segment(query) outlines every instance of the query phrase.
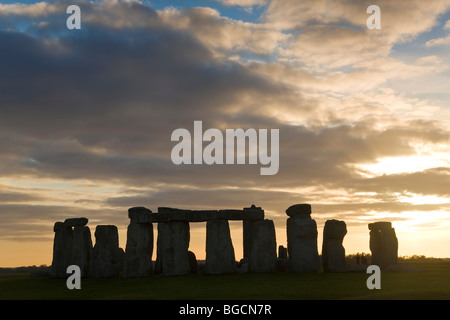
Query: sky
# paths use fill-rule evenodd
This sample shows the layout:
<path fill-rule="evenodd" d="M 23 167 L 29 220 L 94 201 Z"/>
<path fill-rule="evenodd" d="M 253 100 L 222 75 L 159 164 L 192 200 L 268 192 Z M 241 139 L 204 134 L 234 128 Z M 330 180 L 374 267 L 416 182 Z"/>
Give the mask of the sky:
<path fill-rule="evenodd" d="M 3 1 L 0 9 L 0 267 L 51 264 L 55 222 L 72 217 L 88 217 L 93 239 L 96 225 L 113 224 L 119 228 L 120 246 L 125 249 L 129 207 L 144 206 L 156 212 L 158 207 L 197 209 L 240 209 L 254 204 L 264 209 L 266 218 L 275 220 L 277 245 L 286 245 L 286 209 L 293 204 L 309 203 L 318 226 L 318 248 L 320 253 L 323 227 L 327 219 L 344 220 L 348 228 L 343 242 L 347 253 L 370 252 L 368 222 L 391 221 L 399 241 L 399 255 L 417 254 L 436 257 L 450 257 L 450 136 L 450 2 L 446 0 L 369 1 L 351 0 L 330 1 L 322 0 L 284 1 L 280 0 L 144 1 Z M 279 129 L 279 171 L 273 175 L 260 175 L 260 165 L 175 165 L 171 158 L 173 130 L 181 127 L 193 132 L 194 121 L 202 121 L 204 129 Z M 200 260 L 205 256 L 205 223 L 191 224 L 191 248 Z M 81 29 L 68 30 L 66 8 L 74 3 L 81 8 Z M 381 29 L 368 29 L 366 8 L 374 3 L 381 9 Z M 230 226 L 237 260 L 242 257 L 242 225 L 231 221 Z"/>

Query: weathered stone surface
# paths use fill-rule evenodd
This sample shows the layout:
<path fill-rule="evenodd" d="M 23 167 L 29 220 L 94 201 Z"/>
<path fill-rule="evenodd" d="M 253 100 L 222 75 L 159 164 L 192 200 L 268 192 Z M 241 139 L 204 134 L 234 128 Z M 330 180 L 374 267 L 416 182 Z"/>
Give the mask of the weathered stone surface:
<path fill-rule="evenodd" d="M 291 217 L 299 217 L 306 218 L 308 219 L 311 214 L 311 205 L 309 204 L 295 204 L 286 209 L 286 214 Z"/>
<path fill-rule="evenodd" d="M 189 231 L 189 223 L 182 221 L 173 221 L 169 222 L 162 222 L 158 223 L 157 255 L 157 258 L 155 268 L 156 273 L 161 273 L 167 276 L 186 275 L 190 273 L 188 252 L 190 236 Z"/>
<path fill-rule="evenodd" d="M 153 237 L 153 228 L 152 224 L 130 223 L 127 230 L 127 242 L 125 251 L 124 266 L 124 277 L 143 277 L 150 276 L 152 272 Z"/>
<path fill-rule="evenodd" d="M 377 265 L 382 269 L 386 268 L 387 266 L 396 265 L 398 258 L 398 240 L 396 236 L 395 229 L 391 227 L 391 222 L 378 222 L 369 224 L 370 234 L 370 249 L 372 253 L 372 264 Z"/>
<path fill-rule="evenodd" d="M 188 256 L 190 271 L 191 274 L 197 274 L 198 272 L 198 264 L 195 253 L 191 251 L 188 251 Z"/>
<path fill-rule="evenodd" d="M 305 219 L 297 217 L 292 217 L 287 219 L 287 239 L 288 245 L 289 269 L 294 272 L 317 272 L 320 268 L 320 261 L 317 246 L 317 226 L 315 220 L 311 219 Z"/>
<path fill-rule="evenodd" d="M 210 274 L 215 274 L 232 273 L 237 271 L 236 268 L 235 254 L 230 235 L 229 224 L 227 220 L 210 220 L 207 222 L 206 243 L 206 258 L 205 273 Z"/>
<path fill-rule="evenodd" d="M 53 256 L 52 260 L 51 275 L 54 277 L 63 278 L 67 276 L 66 272 L 67 268 L 71 263 L 72 256 L 73 238 L 73 231 L 71 227 L 66 225 L 62 222 L 56 222 L 54 225 L 54 231 Z"/>
<path fill-rule="evenodd" d="M 117 227 L 113 225 L 98 225 L 96 228 L 95 235 L 96 241 L 92 251 L 91 266 L 91 273 L 94 278 L 109 277 L 117 277 L 123 269 L 123 259 L 124 253 L 123 249 L 119 248 L 119 240 Z"/>
<path fill-rule="evenodd" d="M 322 253 L 322 265 L 325 272 L 346 272 L 345 248 L 343 246 L 343 239 L 347 232 L 346 225 L 344 221 L 334 220 L 327 220 L 324 226 L 323 234 Z"/>
<path fill-rule="evenodd" d="M 82 226 L 78 225 L 73 228 L 73 241 L 71 263 L 72 265 L 76 265 L 80 267 L 82 277 L 88 277 L 90 270 L 90 262 L 92 250 L 93 250 L 91 234 L 90 230 L 88 226 Z"/>
<path fill-rule="evenodd" d="M 69 218 L 64 221 L 64 223 L 65 225 L 70 227 L 83 226 L 87 225 L 88 221 L 88 219 L 83 217 L 79 218 Z"/>
<path fill-rule="evenodd" d="M 253 221 L 251 224 L 251 239 L 250 246 L 249 267 L 249 271 L 254 272 L 274 272 L 276 268 L 277 255 L 276 254 L 276 240 L 275 229 L 273 221 L 266 219 L 267 220 Z"/>

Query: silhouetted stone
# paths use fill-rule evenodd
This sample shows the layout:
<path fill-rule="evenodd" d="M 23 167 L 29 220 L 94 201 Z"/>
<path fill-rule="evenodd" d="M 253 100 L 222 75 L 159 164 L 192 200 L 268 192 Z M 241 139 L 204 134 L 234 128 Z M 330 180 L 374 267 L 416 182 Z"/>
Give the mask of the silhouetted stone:
<path fill-rule="evenodd" d="M 398 257 L 398 241 L 396 236 L 395 231 L 390 222 L 376 222 L 368 225 L 370 232 L 370 249 L 372 253 L 372 264 L 377 265 L 382 269 L 386 268 L 387 266 L 396 265 Z"/>
<path fill-rule="evenodd" d="M 253 218 L 259 217 L 262 221 L 264 218 L 264 210 L 260 207 L 258 207 L 253 204 L 249 207 L 243 208 L 243 211 L 245 219 L 243 219 L 243 257 L 247 259 L 250 255 L 250 248 L 252 236 L 251 235 L 251 229 L 250 227 L 253 221 L 258 219 Z"/>
<path fill-rule="evenodd" d="M 71 227 L 82 226 L 86 226 L 88 222 L 88 219 L 83 217 L 79 218 L 69 218 L 64 221 L 64 224 L 67 226 Z"/>
<path fill-rule="evenodd" d="M 73 238 L 73 232 L 72 227 L 68 226 L 62 222 L 56 222 L 54 225 L 54 233 L 53 254 L 51 271 L 51 275 L 54 277 L 63 278 L 67 276 L 66 272 L 67 268 L 71 263 L 72 256 Z"/>
<path fill-rule="evenodd" d="M 119 248 L 119 240 L 117 227 L 113 225 L 97 225 L 95 233 L 96 242 L 93 248 L 93 252 L 91 262 L 91 273 L 94 278 L 109 277 L 117 277 L 123 269 L 123 259 L 124 253 L 123 249 Z"/>
<path fill-rule="evenodd" d="M 275 229 L 273 221 L 266 219 L 267 220 L 253 221 L 251 224 L 251 239 L 250 244 L 249 267 L 249 271 L 254 272 L 274 272 L 276 267 L 276 242 Z"/>
<path fill-rule="evenodd" d="M 188 251 L 188 255 L 189 263 L 190 273 L 193 274 L 197 274 L 198 272 L 198 264 L 195 253 L 191 251 Z"/>
<path fill-rule="evenodd" d="M 287 248 L 281 245 L 278 248 L 278 256 L 276 264 L 276 271 L 279 272 L 287 272 L 288 270 L 288 252 Z"/>
<path fill-rule="evenodd" d="M 281 259 L 286 259 L 288 258 L 287 253 L 288 255 L 287 249 L 288 248 L 286 248 L 282 245 L 281 244 L 278 248 L 278 258 Z"/>
<path fill-rule="evenodd" d="M 89 227 L 85 226 L 78 225 L 73 228 L 73 243 L 72 250 L 71 265 L 76 265 L 80 267 L 81 275 L 83 277 L 88 277 L 90 270 L 90 262 L 92 250 L 93 250 L 91 234 Z"/>
<path fill-rule="evenodd" d="M 248 264 L 248 258 L 242 258 L 237 264 L 237 272 L 240 273 L 247 273 L 249 271 Z"/>
<path fill-rule="evenodd" d="M 279 272 L 287 272 L 288 270 L 288 259 L 280 258 L 278 258 L 276 264 L 276 271 Z"/>
<path fill-rule="evenodd" d="M 380 230 L 391 229 L 392 227 L 392 223 L 390 222 L 380 221 L 382 222 L 376 222 L 368 224 L 369 231 L 370 230 Z"/>
<path fill-rule="evenodd" d="M 322 265 L 325 272 L 346 272 L 345 248 L 343 246 L 343 239 L 347 232 L 346 225 L 344 221 L 334 220 L 327 220 L 324 226 L 323 234 L 322 255 Z"/>
<path fill-rule="evenodd" d="M 205 273 L 210 274 L 219 274 L 236 272 L 236 264 L 234 250 L 231 239 L 230 234 L 229 224 L 227 220 L 207 220 L 206 245 L 206 260 Z"/>
<path fill-rule="evenodd" d="M 124 277 L 145 277 L 152 274 L 152 265 L 153 243 L 153 228 L 152 224 L 129 223 L 127 231 L 127 240 L 124 263 Z"/>
<path fill-rule="evenodd" d="M 311 219 L 309 215 L 303 214 L 301 216 L 295 215 L 292 217 L 287 219 L 287 238 L 289 262 L 289 269 L 294 272 L 317 272 L 320 268 L 320 261 L 317 246 L 317 226 L 315 220 Z"/>
<path fill-rule="evenodd" d="M 189 223 L 182 221 L 173 221 L 169 222 L 158 222 L 157 257 L 155 268 L 156 273 L 161 273 L 167 276 L 186 275 L 190 273 L 188 252 L 190 236 L 189 231 Z"/>
<path fill-rule="evenodd" d="M 286 214 L 291 217 L 300 217 L 309 218 L 307 217 L 311 215 L 311 205 L 309 204 L 298 204 L 290 206 L 287 210 L 286 208 Z"/>
<path fill-rule="evenodd" d="M 254 207 L 246 208 L 242 210 L 229 209 L 219 210 L 191 210 L 163 207 L 159 207 L 157 213 L 152 214 L 151 210 L 144 207 L 133 207 L 128 210 L 130 219 L 132 223 L 142 223 L 165 222 L 177 221 L 192 222 L 205 222 L 211 220 L 264 220 L 264 211 L 259 207 Z"/>

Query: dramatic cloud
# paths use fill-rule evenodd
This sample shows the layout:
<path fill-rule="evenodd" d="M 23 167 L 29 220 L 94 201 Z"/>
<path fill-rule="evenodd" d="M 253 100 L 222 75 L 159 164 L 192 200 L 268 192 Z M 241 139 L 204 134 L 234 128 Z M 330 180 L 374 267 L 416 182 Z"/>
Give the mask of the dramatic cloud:
<path fill-rule="evenodd" d="M 231 11 L 263 6 L 263 12 L 256 22 L 224 15 L 219 9 L 190 5 L 157 9 L 136 1 L 78 1 L 82 14 L 82 30 L 68 30 L 65 23 L 68 1 L 0 5 L 0 146 L 0 241 L 41 243 L 51 247 L 53 223 L 72 216 L 88 216 L 92 228 L 97 224 L 117 224 L 123 232 L 128 221 L 126 209 L 140 204 L 155 210 L 160 206 L 195 208 L 242 208 L 253 203 L 264 208 L 268 218 L 274 219 L 281 244 L 285 241 L 285 209 L 293 203 L 311 203 L 320 229 L 329 218 L 346 220 L 353 233 L 349 232 L 349 252 L 368 250 L 360 241 L 367 233 L 367 223 L 380 218 L 396 222 L 401 231 L 412 225 L 424 232 L 426 226 L 444 235 L 450 204 L 449 183 L 450 107 L 445 86 L 430 87 L 443 79 L 448 82 L 448 58 L 436 49 L 441 41 L 435 30 L 448 31 L 448 1 L 377 1 L 382 11 L 382 30 L 369 30 L 365 27 L 369 2 L 363 1 L 218 1 Z M 259 165 L 173 165 L 170 155 L 174 143 L 170 140 L 173 130 L 184 127 L 192 132 L 194 120 L 203 120 L 203 129 L 280 129 L 280 168 L 275 176 L 260 176 Z M 400 55 L 402 46 L 420 48 Z M 418 212 L 430 218 L 423 221 L 417 218 Z M 437 250 L 431 254 L 447 254 Z"/>

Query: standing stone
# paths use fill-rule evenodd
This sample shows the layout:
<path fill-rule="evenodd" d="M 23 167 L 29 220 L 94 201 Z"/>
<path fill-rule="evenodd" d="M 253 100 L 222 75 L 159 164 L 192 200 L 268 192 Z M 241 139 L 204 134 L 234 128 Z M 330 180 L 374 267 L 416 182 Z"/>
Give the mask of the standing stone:
<path fill-rule="evenodd" d="M 72 254 L 73 232 L 71 227 L 62 222 L 56 222 L 54 225 L 54 234 L 55 232 L 53 247 L 53 255 L 51 271 L 51 275 L 54 277 L 63 278 L 67 276 L 67 267 L 71 264 Z"/>
<path fill-rule="evenodd" d="M 124 254 L 123 249 L 119 248 L 119 240 L 117 227 L 113 225 L 97 225 L 95 233 L 96 242 L 93 249 L 93 253 L 91 261 L 91 275 L 96 278 L 107 277 L 117 277 L 123 269 L 123 258 Z"/>
<path fill-rule="evenodd" d="M 127 242 L 125 251 L 124 266 L 124 277 L 146 277 L 152 275 L 152 265 L 153 243 L 153 225 L 150 223 L 129 223 L 127 231 Z"/>
<path fill-rule="evenodd" d="M 322 256 L 322 265 L 325 272 L 346 272 L 345 248 L 343 246 L 343 239 L 347 232 L 346 225 L 344 221 L 334 220 L 327 220 L 324 227 L 323 233 Z"/>
<path fill-rule="evenodd" d="M 190 271 L 191 274 L 197 274 L 198 272 L 198 264 L 195 253 L 191 251 L 188 251 L 188 255 Z"/>
<path fill-rule="evenodd" d="M 251 225 L 254 220 L 248 218 L 251 214 L 255 214 L 259 215 L 263 220 L 264 218 L 264 211 L 261 207 L 257 207 L 253 204 L 249 207 L 247 207 L 243 208 L 244 215 L 243 224 L 243 256 L 244 258 L 248 258 L 250 254 L 251 238 L 252 240 L 251 231 Z"/>
<path fill-rule="evenodd" d="M 232 273 L 237 271 L 234 250 L 231 239 L 228 220 L 207 220 L 206 245 L 206 254 L 205 273 L 210 274 L 215 274 Z"/>
<path fill-rule="evenodd" d="M 88 222 L 88 219 L 84 217 L 80 217 L 82 218 L 69 218 L 64 221 L 64 223 L 66 226 L 73 227 L 82 226 L 86 226 Z"/>
<path fill-rule="evenodd" d="M 158 225 L 157 253 L 157 257 L 155 269 L 156 269 L 156 273 L 161 273 L 166 276 L 187 275 L 190 273 L 188 251 L 190 238 L 189 227 L 189 223 L 185 221 L 172 221 L 170 222 L 159 222 Z"/>
<path fill-rule="evenodd" d="M 277 258 L 276 249 L 276 240 L 275 229 L 273 221 L 266 219 L 267 220 L 252 221 L 251 226 L 251 235 L 249 263 L 249 272 L 274 272 L 276 269 Z"/>
<path fill-rule="evenodd" d="M 318 237 L 316 221 L 311 218 L 309 212 L 310 205 L 294 205 L 287 209 L 286 212 L 291 217 L 287 219 L 287 239 L 289 262 L 289 269 L 294 272 L 317 272 L 320 268 L 320 261 L 317 246 L 317 235 Z"/>
<path fill-rule="evenodd" d="M 310 204 L 297 204 L 290 206 L 287 210 L 286 208 L 286 213 L 289 217 L 293 217 L 309 219 L 312 212 Z"/>
<path fill-rule="evenodd" d="M 370 232 L 370 249 L 372 253 L 372 264 L 377 265 L 382 269 L 386 268 L 388 266 L 397 264 L 398 254 L 398 240 L 396 236 L 395 230 L 392 226 L 390 222 L 376 222 L 368 225 Z"/>
<path fill-rule="evenodd" d="M 288 253 L 287 248 L 282 245 L 281 244 L 278 248 L 278 255 L 276 267 L 276 271 L 281 272 L 287 272 L 288 270 Z"/>
<path fill-rule="evenodd" d="M 71 264 L 76 265 L 80 267 L 82 277 L 88 277 L 89 275 L 91 254 L 93 248 L 92 244 L 91 233 L 89 227 L 82 225 L 76 225 L 73 229 L 73 242 Z"/>

